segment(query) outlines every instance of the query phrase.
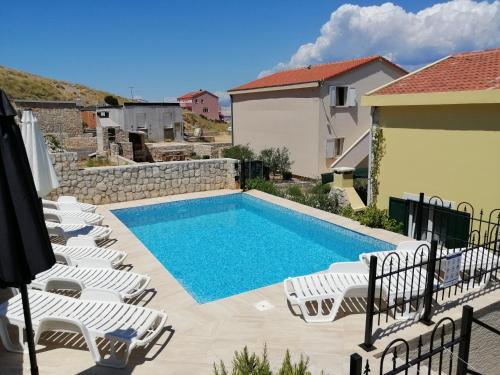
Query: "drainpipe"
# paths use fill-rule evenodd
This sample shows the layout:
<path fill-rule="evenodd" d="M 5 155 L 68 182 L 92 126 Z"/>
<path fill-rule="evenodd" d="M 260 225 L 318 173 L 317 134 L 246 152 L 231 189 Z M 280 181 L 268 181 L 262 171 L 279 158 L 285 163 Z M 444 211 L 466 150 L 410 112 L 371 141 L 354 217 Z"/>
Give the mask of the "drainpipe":
<path fill-rule="evenodd" d="M 369 147 L 368 172 L 368 181 L 367 204 L 370 205 L 373 200 L 373 193 L 371 173 L 372 166 L 373 160 L 372 148 L 373 138 L 374 131 L 377 126 L 376 122 L 378 122 L 378 111 L 377 107 L 371 107 L 371 116 L 372 122 L 371 120 L 370 137 Z"/>
<path fill-rule="evenodd" d="M 233 147 L 234 145 L 234 121 L 233 104 L 233 97 L 234 96 L 230 95 L 230 101 L 231 107 L 230 105 L 231 111 L 231 141 Z"/>

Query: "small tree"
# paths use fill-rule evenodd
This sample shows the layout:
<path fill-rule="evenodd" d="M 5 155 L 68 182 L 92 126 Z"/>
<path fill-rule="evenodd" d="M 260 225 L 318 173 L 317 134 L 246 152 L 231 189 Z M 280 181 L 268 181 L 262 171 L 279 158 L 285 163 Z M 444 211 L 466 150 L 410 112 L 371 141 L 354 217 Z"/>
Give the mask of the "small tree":
<path fill-rule="evenodd" d="M 278 172 L 278 168 L 276 156 L 276 149 L 271 147 L 272 148 L 267 148 L 262 150 L 259 157 L 260 159 L 266 167 L 268 167 L 270 172 L 275 176 Z"/>
<path fill-rule="evenodd" d="M 104 102 L 109 105 L 118 105 L 119 103 L 117 98 L 111 95 L 109 95 L 104 98 Z"/>
<path fill-rule="evenodd" d="M 291 167 L 293 163 L 290 158 L 289 153 L 289 149 L 288 151 L 287 147 L 283 147 L 280 149 L 276 149 L 276 157 L 275 155 L 276 160 L 277 168 L 280 174 L 281 174 L 283 178 L 285 174 L 289 174 Z"/>
<path fill-rule="evenodd" d="M 226 158 L 231 158 L 240 160 L 251 160 L 255 158 L 255 153 L 250 148 L 247 143 L 247 145 L 237 145 L 227 148 L 223 151 L 223 156 Z"/>

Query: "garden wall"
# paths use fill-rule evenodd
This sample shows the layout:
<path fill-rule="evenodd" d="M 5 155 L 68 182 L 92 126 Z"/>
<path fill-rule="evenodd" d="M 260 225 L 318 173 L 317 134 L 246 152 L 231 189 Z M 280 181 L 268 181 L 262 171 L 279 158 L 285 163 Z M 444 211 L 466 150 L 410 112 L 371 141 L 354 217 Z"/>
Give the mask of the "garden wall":
<path fill-rule="evenodd" d="M 237 173 L 237 160 L 231 159 L 215 159 L 152 163 L 109 167 L 99 167 L 79 169 L 77 162 L 77 153 L 65 153 L 51 154 L 56 172 L 59 178 L 60 187 L 49 194 L 48 199 L 56 199 L 60 195 L 75 195 L 79 201 L 97 204 L 111 203 L 185 193 L 221 189 L 231 189 L 235 187 L 235 177 Z"/>

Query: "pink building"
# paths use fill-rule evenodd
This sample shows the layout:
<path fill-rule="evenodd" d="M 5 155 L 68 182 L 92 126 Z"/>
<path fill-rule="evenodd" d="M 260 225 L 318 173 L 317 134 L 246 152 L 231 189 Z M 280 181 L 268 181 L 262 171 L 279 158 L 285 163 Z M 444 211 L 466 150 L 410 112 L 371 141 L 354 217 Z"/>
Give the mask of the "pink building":
<path fill-rule="evenodd" d="M 181 108 L 186 109 L 198 114 L 203 115 L 208 118 L 212 120 L 219 120 L 219 101 L 217 96 L 205 90 L 200 90 L 187 93 L 182 96 L 177 98 Z"/>

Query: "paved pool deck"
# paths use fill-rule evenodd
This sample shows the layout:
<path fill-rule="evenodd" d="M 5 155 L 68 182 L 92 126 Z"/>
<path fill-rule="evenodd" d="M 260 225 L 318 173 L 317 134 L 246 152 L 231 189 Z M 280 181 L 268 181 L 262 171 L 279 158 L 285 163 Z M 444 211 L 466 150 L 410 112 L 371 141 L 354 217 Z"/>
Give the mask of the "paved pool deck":
<path fill-rule="evenodd" d="M 309 356 L 312 374 L 319 374 L 322 369 L 328 374 L 348 374 L 349 357 L 351 353 L 356 352 L 373 359 L 388 342 L 397 337 L 412 338 L 431 329 L 419 323 L 411 324 L 405 323 L 406 328 L 389 335 L 390 330 L 375 344 L 378 349 L 368 355 L 358 347 L 364 336 L 364 323 L 365 319 L 363 301 L 345 301 L 336 320 L 332 323 L 306 324 L 301 317 L 293 315 L 286 302 L 280 283 L 202 305 L 197 303 L 128 229 L 109 211 L 118 208 L 236 193 L 233 189 L 209 192 L 195 193 L 99 206 L 98 211 L 106 217 L 104 223 L 113 229 L 110 247 L 126 251 L 129 255 L 125 262 L 133 272 L 149 274 L 152 279 L 150 291 L 135 303 L 157 309 L 165 310 L 168 314 L 168 327 L 152 345 L 132 351 L 127 369 L 119 370 L 96 366 L 78 336 L 63 334 L 45 334 L 37 347 L 40 374 L 143 374 L 213 374 L 213 362 L 221 360 L 230 365 L 234 350 L 241 349 L 246 345 L 250 350 L 261 352 L 266 343 L 271 364 L 275 369 L 281 362 L 286 349 L 290 350 L 295 360 L 302 354 Z M 408 238 L 394 233 L 365 227 L 351 220 L 253 190 L 249 194 L 389 242 L 395 243 Z M 0 374 L 29 374 L 29 356 L 7 353 L 0 344 Z M 500 290 L 494 289 L 470 299 L 469 303 L 478 309 L 500 300 Z M 455 307 L 436 316 L 459 318 L 461 307 Z M 259 311 L 255 305 L 262 301 L 270 302 L 272 309 Z"/>

